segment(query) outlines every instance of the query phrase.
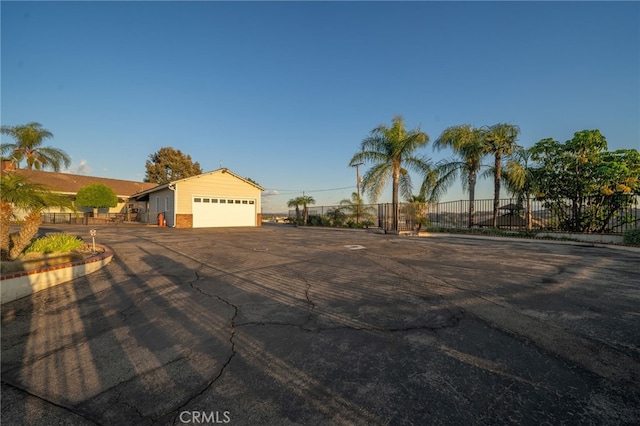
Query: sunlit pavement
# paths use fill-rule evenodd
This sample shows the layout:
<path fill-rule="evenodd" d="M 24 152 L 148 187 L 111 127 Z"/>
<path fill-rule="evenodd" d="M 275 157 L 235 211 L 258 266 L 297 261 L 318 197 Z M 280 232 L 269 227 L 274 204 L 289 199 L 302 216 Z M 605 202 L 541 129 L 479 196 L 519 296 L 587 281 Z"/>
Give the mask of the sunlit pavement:
<path fill-rule="evenodd" d="M 640 424 L 640 301 L 639 252 L 572 244 L 551 244 L 529 241 L 456 238 L 421 238 L 376 234 L 365 231 L 339 231 L 281 225 L 253 228 L 186 230 L 119 225 L 98 228 L 97 242 L 110 246 L 116 252 L 112 263 L 96 273 L 2 306 L 2 424 L 91 424 L 114 425 L 153 424 L 313 424 L 458 424 Z M 89 240 L 89 227 L 63 226 L 43 230 L 71 232 Z"/>

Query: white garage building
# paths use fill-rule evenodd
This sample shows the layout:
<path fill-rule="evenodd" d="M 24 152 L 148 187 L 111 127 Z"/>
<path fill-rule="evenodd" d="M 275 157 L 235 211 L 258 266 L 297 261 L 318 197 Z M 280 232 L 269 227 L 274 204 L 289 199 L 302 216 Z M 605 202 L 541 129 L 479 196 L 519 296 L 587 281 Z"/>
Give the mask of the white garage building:
<path fill-rule="evenodd" d="M 264 189 L 257 184 L 235 174 L 226 168 L 222 168 L 214 171 L 175 181 L 134 194 L 131 198 L 141 201 L 147 201 L 148 223 L 158 223 L 158 216 L 162 214 L 167 226 L 181 228 L 256 226 L 261 226 L 261 193 Z"/>

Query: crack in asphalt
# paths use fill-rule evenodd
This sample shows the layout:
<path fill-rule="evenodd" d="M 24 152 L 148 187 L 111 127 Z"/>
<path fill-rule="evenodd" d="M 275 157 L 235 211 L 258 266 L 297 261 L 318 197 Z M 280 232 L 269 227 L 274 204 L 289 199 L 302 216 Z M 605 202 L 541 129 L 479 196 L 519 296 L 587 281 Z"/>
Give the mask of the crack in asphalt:
<path fill-rule="evenodd" d="M 98 422 L 93 419 L 87 417 L 80 412 L 72 408 L 65 406 L 42 397 L 31 392 L 23 388 L 12 383 L 9 383 L 5 381 L 0 381 L 3 386 L 9 387 L 18 391 L 52 406 L 53 406 L 82 418 L 82 419 L 99 426 L 103 424 Z M 2 410 L 4 411 L 13 404 L 6 404 L 3 402 Z"/>
<path fill-rule="evenodd" d="M 615 348 L 593 339 L 588 339 L 561 328 L 552 323 L 544 322 L 519 311 L 508 303 L 499 303 L 488 296 L 469 289 L 458 286 L 447 281 L 427 274 L 423 271 L 405 263 L 398 259 L 390 259 L 385 257 L 383 261 L 387 262 L 390 269 L 394 263 L 403 267 L 395 267 L 396 273 L 405 279 L 416 283 L 424 287 L 424 282 L 435 284 L 446 290 L 444 294 L 437 294 L 445 300 L 451 300 L 452 306 L 457 304 L 451 299 L 452 291 L 468 295 L 473 299 L 482 301 L 484 303 L 472 303 L 468 302 L 464 305 L 468 312 L 495 329 L 519 336 L 530 341 L 541 349 L 572 362 L 601 377 L 617 381 L 622 384 L 633 384 L 640 380 L 640 366 L 630 357 L 622 353 Z"/>
<path fill-rule="evenodd" d="M 229 341 L 231 345 L 231 353 L 216 376 L 211 379 L 200 391 L 194 393 L 189 397 L 177 408 L 169 412 L 158 417 L 158 419 L 167 415 L 174 413 L 176 413 L 173 419 L 173 424 L 177 424 L 178 414 L 182 409 L 188 405 L 194 400 L 205 393 L 222 376 L 236 354 L 234 338 L 235 338 L 236 328 L 235 322 L 239 311 L 238 307 L 220 296 L 202 291 L 196 284 L 201 278 L 198 272 L 199 270 L 204 264 L 200 263 L 201 266 L 195 271 L 196 276 L 196 280 L 188 283 L 190 287 L 205 296 L 217 299 L 227 305 L 233 308 L 234 312 L 230 320 L 230 334 Z"/>
<path fill-rule="evenodd" d="M 454 284 L 427 274 L 423 271 L 405 263 L 400 259 L 394 259 L 370 252 L 358 251 L 358 255 L 364 255 L 409 285 L 418 285 L 421 289 L 438 297 L 461 310 L 463 315 L 468 310 L 472 315 L 500 331 L 514 334 L 531 341 L 542 349 L 563 357 L 600 376 L 624 381 L 632 381 L 640 377 L 637 370 L 633 368 L 625 369 L 624 365 L 628 358 L 621 354 L 560 329 L 555 330 L 552 337 L 547 336 L 539 329 L 544 328 L 548 331 L 552 324 L 542 323 L 518 311 L 508 304 L 497 302 L 490 296 Z M 311 283 L 299 272 L 293 271 L 305 285 L 304 291 L 306 303 L 310 305 L 307 320 L 301 324 L 282 322 L 259 321 L 236 324 L 235 320 L 240 308 L 220 296 L 204 292 L 196 285 L 201 276 L 196 272 L 196 280 L 189 285 L 203 295 L 216 298 L 234 309 L 234 313 L 231 323 L 231 337 L 232 353 L 216 377 L 211 380 L 203 389 L 188 400 L 178 410 L 209 389 L 222 374 L 236 353 L 233 339 L 238 326 L 293 326 L 303 330 L 317 332 L 325 330 L 349 329 L 359 331 L 396 332 L 405 332 L 417 330 L 435 330 L 456 326 L 459 321 L 458 315 L 448 307 L 445 308 L 455 320 L 442 326 L 432 327 L 427 326 L 405 327 L 360 327 L 349 325 L 310 328 L 305 326 L 313 320 L 313 314 L 322 315 L 311 296 Z M 201 267 L 207 266 L 226 274 L 242 277 L 208 264 L 192 256 L 179 252 L 173 247 L 165 246 L 175 252 L 197 262 Z M 467 296 L 469 300 L 461 306 L 452 296 L 461 294 Z M 436 284 L 442 291 L 434 291 L 426 287 L 426 283 Z M 580 354 L 570 353 L 569 349 L 578 345 Z"/>

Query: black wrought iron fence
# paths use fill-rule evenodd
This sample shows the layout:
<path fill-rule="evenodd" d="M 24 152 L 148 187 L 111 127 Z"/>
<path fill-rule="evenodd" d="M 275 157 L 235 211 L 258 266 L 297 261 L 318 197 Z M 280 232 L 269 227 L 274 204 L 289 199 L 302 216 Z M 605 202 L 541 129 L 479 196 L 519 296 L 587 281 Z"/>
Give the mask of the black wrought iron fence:
<path fill-rule="evenodd" d="M 376 227 L 388 231 L 417 231 L 430 227 L 459 229 L 466 228 L 496 228 L 510 230 L 566 230 L 567 221 L 571 219 L 571 212 L 565 207 L 560 211 L 549 206 L 544 201 L 536 200 L 500 199 L 498 213 L 494 223 L 494 199 L 475 200 L 472 213 L 470 215 L 470 201 L 466 200 L 436 203 L 402 203 L 398 205 L 397 226 L 394 226 L 394 218 L 393 203 L 371 204 L 358 207 L 350 206 L 307 206 L 306 216 L 303 208 L 289 211 L 289 220 L 301 224 L 328 226 L 351 226 L 364 223 L 369 227 Z M 601 232 L 621 233 L 626 230 L 640 227 L 640 205 L 636 196 L 631 202 L 601 217 Z"/>
<path fill-rule="evenodd" d="M 126 222 L 134 222 L 139 221 L 138 213 L 101 213 L 95 217 L 91 212 L 86 213 L 43 213 L 41 216 L 43 224 L 80 224 L 84 225 L 97 224 L 114 224 Z"/>

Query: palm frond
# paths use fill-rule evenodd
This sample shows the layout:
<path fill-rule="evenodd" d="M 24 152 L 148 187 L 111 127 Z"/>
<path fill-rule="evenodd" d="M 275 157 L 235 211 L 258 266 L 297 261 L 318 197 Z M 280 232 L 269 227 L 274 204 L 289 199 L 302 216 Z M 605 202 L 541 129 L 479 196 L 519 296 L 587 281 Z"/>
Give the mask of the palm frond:
<path fill-rule="evenodd" d="M 377 202 L 388 183 L 391 177 L 391 173 L 392 169 L 390 164 L 384 163 L 372 167 L 363 175 L 362 182 L 362 188 L 363 192 L 368 193 L 370 198 L 373 202 Z"/>
<path fill-rule="evenodd" d="M 410 175 L 406 169 L 401 169 L 399 177 L 399 190 L 400 194 L 403 198 L 407 199 L 412 196 L 413 189 L 412 180 Z"/>
<path fill-rule="evenodd" d="M 431 190 L 430 201 L 438 201 L 446 192 L 459 176 L 464 176 L 466 171 L 467 166 L 465 162 L 455 160 L 454 158 L 449 160 L 443 160 L 437 163 L 437 164 L 432 175 L 434 182 Z M 462 178 L 464 186 L 465 179 Z"/>

